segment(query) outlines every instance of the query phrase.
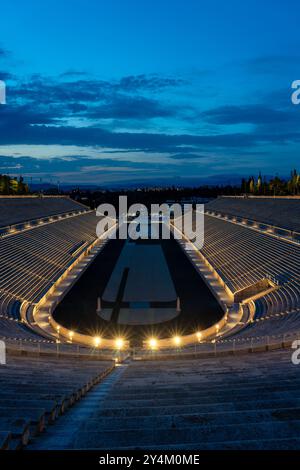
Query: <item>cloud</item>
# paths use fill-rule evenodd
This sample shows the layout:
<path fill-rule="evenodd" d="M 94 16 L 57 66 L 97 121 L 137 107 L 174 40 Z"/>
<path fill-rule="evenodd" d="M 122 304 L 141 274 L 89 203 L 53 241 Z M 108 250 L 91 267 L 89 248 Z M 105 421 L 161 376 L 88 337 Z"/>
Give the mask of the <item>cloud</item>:
<path fill-rule="evenodd" d="M 259 124 L 278 123 L 287 122 L 293 120 L 294 116 L 289 112 L 270 108 L 263 105 L 246 105 L 244 106 L 225 106 L 205 111 L 202 115 L 209 123 L 230 125 L 239 124 Z"/>
<path fill-rule="evenodd" d="M 150 76 L 143 75 L 123 77 L 118 81 L 109 81 L 94 79 L 83 79 L 64 81 L 52 78 L 43 77 L 39 75 L 34 75 L 25 82 L 21 82 L 15 87 L 14 92 L 15 98 L 45 103 L 88 102 L 98 102 L 102 100 L 109 100 L 121 93 L 135 96 L 137 92 L 146 91 L 162 90 L 163 88 L 179 86 L 185 82 L 180 79 L 164 78 L 156 75 Z M 67 71 L 59 77 L 78 77 L 86 75 L 85 72 L 77 71 Z"/>
<path fill-rule="evenodd" d="M 0 80 L 2 80 L 6 81 L 11 80 L 15 78 L 10 72 L 6 71 L 0 70 Z"/>
<path fill-rule="evenodd" d="M 200 116 L 213 125 L 232 125 L 248 123 L 256 125 L 251 132 L 224 132 L 217 131 L 213 134 L 212 129 L 200 131 L 196 134 L 159 132 L 145 132 L 145 128 L 137 132 L 123 132 L 106 129 L 95 121 L 103 119 L 113 119 L 124 120 L 125 125 L 135 120 L 148 120 L 154 118 L 177 117 L 180 111 L 175 107 L 151 98 L 140 96 L 129 96 L 121 94 L 106 95 L 102 103 L 96 104 L 87 102 L 73 101 L 74 95 L 87 97 L 94 93 L 76 82 L 74 89 L 49 86 L 47 90 L 40 91 L 39 79 L 37 77 L 30 91 L 37 101 L 20 100 L 11 96 L 12 104 L 0 107 L 0 144 L 48 144 L 108 147 L 112 149 L 135 150 L 142 150 L 146 152 L 171 152 L 174 160 L 192 159 L 191 152 L 199 158 L 198 150 L 213 149 L 245 149 L 249 147 L 256 147 L 262 144 L 285 144 L 289 142 L 299 142 L 299 132 L 298 127 L 300 116 L 299 110 L 276 110 L 263 105 L 229 106 L 220 107 L 206 111 Z M 84 126 L 80 120 L 76 126 L 68 124 L 68 118 L 78 117 L 85 120 Z M 39 92 L 44 94 L 38 103 Z M 54 97 L 62 102 L 50 101 Z M 29 90 L 24 89 L 24 97 Z"/>
<path fill-rule="evenodd" d="M 80 77 L 90 75 L 87 72 L 83 71 L 76 70 L 70 69 L 72 70 L 68 70 L 61 74 L 60 73 L 60 77 L 64 78 L 65 77 Z"/>
<path fill-rule="evenodd" d="M 49 159 L 25 156 L 10 156 L 3 154 L 0 158 L 0 172 L 15 175 L 22 174 L 27 180 L 31 178 L 34 183 L 41 181 L 55 182 L 59 181 L 72 184 L 93 184 L 97 185 L 112 184 L 129 184 L 140 185 L 144 180 L 144 184 L 166 184 L 197 185 L 208 182 L 206 174 L 212 182 L 226 181 L 240 179 L 239 174 L 243 174 L 245 170 L 253 169 L 253 165 L 249 159 L 231 161 L 231 167 L 229 175 L 224 173 L 227 167 L 224 163 L 224 156 L 214 157 L 209 167 L 193 161 L 184 163 L 163 161 L 158 164 L 147 161 L 122 161 L 111 158 L 102 158 L 101 154 L 96 158 L 85 155 L 74 155 L 67 158 L 57 157 Z M 213 171 L 214 177 L 209 176 Z"/>
<path fill-rule="evenodd" d="M 263 142 L 279 142 L 279 136 L 265 135 L 259 132 L 247 133 L 236 132 L 228 133 L 216 132 L 215 134 L 198 131 L 196 135 L 185 133 L 171 133 L 153 130 L 146 132 L 145 121 L 157 118 L 183 118 L 184 106 L 180 107 L 151 97 L 138 94 L 127 94 L 114 91 L 115 84 L 105 81 L 94 80 L 58 81 L 54 79 L 47 79 L 35 74 L 27 83 L 20 83 L 15 87 L 11 87 L 9 97 L 9 105 L 0 108 L 0 144 L 50 144 L 87 146 L 91 145 L 128 150 L 140 149 L 147 152 L 156 151 L 174 153 L 173 160 L 192 158 L 183 155 L 197 152 L 199 148 L 243 148 L 256 146 Z M 260 106 L 227 106 L 209 110 L 201 114 L 202 118 L 212 124 L 224 124 L 280 122 L 287 118 L 285 113 Z M 124 77 L 122 88 L 132 89 L 134 83 L 141 87 L 162 86 L 162 79 L 155 76 L 150 79 L 143 75 L 136 77 Z M 102 120 L 125 122 L 123 128 L 130 128 L 131 132 L 123 132 L 105 129 Z M 143 127 L 136 133 L 132 128 L 132 123 L 144 120 Z M 280 140 L 299 138 L 295 132 L 280 136 Z M 70 124 L 70 119 L 78 119 L 76 126 Z M 188 146 L 188 151 L 183 150 Z"/>
<path fill-rule="evenodd" d="M 63 115 L 65 119 L 74 117 L 89 120 L 110 119 L 123 120 L 145 120 L 160 117 L 179 116 L 179 109 L 161 100 L 138 93 L 142 89 L 167 86 L 165 82 L 174 86 L 179 80 L 167 79 L 160 78 L 156 76 L 150 79 L 145 76 L 131 77 L 124 77 L 118 83 L 99 80 L 89 80 L 61 81 L 51 78 L 47 79 L 36 74 L 25 82 L 21 82 L 10 88 L 10 104 L 17 106 L 28 104 L 38 112 L 46 113 L 50 105 L 52 114 L 56 109 L 58 119 Z"/>
<path fill-rule="evenodd" d="M 180 78 L 174 78 L 162 77 L 156 74 L 148 75 L 143 74 L 139 75 L 135 75 L 123 77 L 115 86 L 118 90 L 130 92 L 138 90 L 143 90 L 158 91 L 167 88 L 171 88 L 181 86 L 187 83 L 186 81 Z"/>
<path fill-rule="evenodd" d="M 34 125 L 49 124 L 53 124 L 58 123 L 57 118 L 57 111 L 53 112 L 50 108 L 46 111 L 32 109 L 29 105 L 25 105 L 16 107 L 16 106 L 5 105 L 0 107 L 0 141 L 2 135 L 6 132 L 15 132 L 17 141 L 18 132 L 22 132 L 29 126 Z"/>
<path fill-rule="evenodd" d="M 62 82 L 49 78 L 34 76 L 26 82 L 20 82 L 12 91 L 13 98 L 18 102 L 22 100 L 36 103 L 36 105 L 43 104 L 58 104 L 63 105 L 68 103 L 93 102 L 103 99 L 107 96 L 107 83 L 105 82 L 93 80 L 82 80 Z"/>
<path fill-rule="evenodd" d="M 190 153 L 179 153 L 171 155 L 170 154 L 170 158 L 176 160 L 197 160 L 203 158 L 207 158 L 206 156 L 198 154 Z"/>
<path fill-rule="evenodd" d="M 45 144 L 78 145 L 85 146 L 87 145 L 136 150 L 140 149 L 146 151 L 167 151 L 177 149 L 179 153 L 182 146 L 189 146 L 191 149 L 199 147 L 206 148 L 243 148 L 256 145 L 261 142 L 284 142 L 288 139 L 295 139 L 299 141 L 300 133 L 289 133 L 282 135 L 267 135 L 255 133 L 238 133 L 211 135 L 202 135 L 180 134 L 173 135 L 160 133 L 130 132 L 113 132 L 97 127 L 82 127 L 43 125 L 31 125 L 25 120 L 53 119 L 53 117 L 32 115 L 28 112 L 22 116 L 16 117 L 16 121 L 11 120 L 8 125 L 3 124 L 0 133 L 0 144 L 15 144 L 19 143 L 28 144 Z"/>
<path fill-rule="evenodd" d="M 27 156 L 15 157 L 4 155 L 0 157 L 0 173 L 8 173 L 12 175 L 17 175 L 21 174 L 26 178 L 33 178 L 34 182 L 41 179 L 45 181 L 61 181 L 73 183 L 94 182 L 98 184 L 102 184 L 106 181 L 121 181 L 125 179 L 131 180 L 135 178 L 139 175 L 143 178 L 152 178 L 160 174 L 162 167 L 167 170 L 166 166 L 162 165 L 155 165 L 150 162 L 117 161 L 112 158 L 101 158 L 97 159 L 86 156 L 77 156 L 66 158 L 53 158 L 49 159 L 35 158 Z"/>
<path fill-rule="evenodd" d="M 149 119 L 157 117 L 166 117 L 178 114 L 175 106 L 169 106 L 161 103 L 156 100 L 151 99 L 140 96 L 135 96 L 115 95 L 108 99 L 105 104 L 98 106 L 91 107 L 85 114 L 86 117 L 100 119 Z"/>
<path fill-rule="evenodd" d="M 26 79 L 14 80 L 8 91 L 8 104 L 0 108 L 0 145 L 71 146 L 88 153 L 88 147 L 94 147 L 96 151 L 109 148 L 113 158 L 102 159 L 98 164 L 93 163 L 95 171 L 112 171 L 115 166 L 120 174 L 128 167 L 133 171 L 147 170 L 155 172 L 159 168 L 166 174 L 176 168 L 194 175 L 196 168 L 212 167 L 216 158 L 222 154 L 222 165 L 232 165 L 233 159 L 244 158 L 249 166 L 254 161 L 261 163 L 264 155 L 270 155 L 270 149 L 276 146 L 300 142 L 299 120 L 300 116 L 299 110 L 284 101 L 283 89 L 280 102 L 263 96 L 263 89 L 258 104 L 244 104 L 241 97 L 240 105 L 220 106 L 200 112 L 197 108 L 197 104 L 204 109 L 209 108 L 208 102 L 199 97 L 199 88 L 185 88 L 186 82 L 179 77 L 167 77 L 156 74 L 129 75 L 116 80 L 101 80 L 79 70 L 68 70 L 58 77 L 45 77 L 36 73 Z M 70 175 L 77 171 L 80 177 L 84 163 L 84 172 L 92 174 L 92 163 L 87 155 L 75 149 L 78 155 L 54 161 L 46 151 L 40 153 L 53 162 L 45 165 L 40 162 L 34 171 L 33 162 L 22 161 L 25 170 L 44 174 L 58 172 Z M 115 153 L 128 153 L 123 164 Z M 178 87 L 184 87 L 184 94 L 179 94 Z M 139 162 L 138 152 L 144 153 Z M 278 91 L 284 85 L 277 84 Z M 24 151 L 21 155 L 31 155 Z M 128 161 L 136 160 L 134 165 Z"/>

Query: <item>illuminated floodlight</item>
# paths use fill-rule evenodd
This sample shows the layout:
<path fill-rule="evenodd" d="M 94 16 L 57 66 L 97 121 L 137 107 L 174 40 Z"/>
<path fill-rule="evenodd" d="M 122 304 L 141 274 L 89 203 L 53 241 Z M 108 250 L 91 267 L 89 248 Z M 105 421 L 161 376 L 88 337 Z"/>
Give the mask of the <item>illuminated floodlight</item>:
<path fill-rule="evenodd" d="M 176 346 L 179 346 L 181 344 L 181 340 L 180 336 L 174 336 L 173 340 Z"/>
<path fill-rule="evenodd" d="M 99 347 L 99 346 L 101 342 L 101 338 L 99 337 L 95 337 L 94 340 L 95 347 Z"/>
<path fill-rule="evenodd" d="M 158 344 L 157 339 L 153 338 L 150 338 L 148 342 L 149 343 L 149 347 L 152 349 L 156 349 Z"/>
<path fill-rule="evenodd" d="M 202 333 L 199 331 L 197 331 L 196 336 L 199 342 L 202 338 Z"/>
<path fill-rule="evenodd" d="M 116 348 L 120 350 L 124 345 L 124 340 L 121 338 L 117 338 L 115 341 Z"/>
<path fill-rule="evenodd" d="M 75 332 L 71 331 L 70 330 L 69 335 L 70 340 L 72 340 L 74 335 L 74 333 Z"/>

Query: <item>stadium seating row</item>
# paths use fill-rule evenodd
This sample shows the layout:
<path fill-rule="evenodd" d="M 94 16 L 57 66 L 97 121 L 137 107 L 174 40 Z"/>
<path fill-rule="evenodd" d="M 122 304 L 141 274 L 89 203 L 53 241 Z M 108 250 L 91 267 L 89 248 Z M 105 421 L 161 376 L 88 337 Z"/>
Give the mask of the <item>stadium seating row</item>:
<path fill-rule="evenodd" d="M 115 365 L 111 362 L 93 361 L 78 359 L 69 359 L 21 357 L 8 356 L 6 366 L 0 366 L 0 449 L 19 449 L 28 444 L 30 440 L 42 432 L 48 425 L 52 423 L 71 406 L 85 395 L 90 389 L 110 372 Z"/>
<path fill-rule="evenodd" d="M 96 228 L 97 218 L 94 212 L 90 212 L 67 218 L 6 237 L 0 240 L 0 313 L 19 319 L 19 311 L 21 303 L 25 300 L 31 303 L 37 302 L 53 284 L 56 280 L 96 238 Z"/>
<path fill-rule="evenodd" d="M 288 449 L 299 448 L 300 414 L 299 376 L 297 367 L 292 363 L 290 351 L 275 351 L 264 354 L 243 355 L 238 357 L 212 358 L 197 360 L 180 360 L 135 361 L 130 363 L 98 404 L 91 409 L 88 419 L 81 426 L 72 443 L 72 448 L 82 449 L 123 450 L 132 450 L 136 448 L 156 450 L 163 449 L 167 450 L 246 449 Z M 59 438 L 56 444 L 53 448 L 59 448 Z M 58 431 L 63 438 L 63 428 Z M 43 448 L 43 438 L 39 447 Z"/>
<path fill-rule="evenodd" d="M 71 212 L 76 212 L 85 210 L 89 209 L 67 197 L 49 197 L 45 196 L 41 197 L 37 196 L 31 197 L 2 197 L 0 199 L 0 227 L 8 226 L 38 219 Z"/>
<path fill-rule="evenodd" d="M 245 227 L 235 225 L 209 216 L 205 216 L 205 240 L 202 252 L 208 260 L 221 275 L 232 292 L 235 293 L 252 285 L 265 278 L 277 281 L 281 284 L 297 283 L 299 275 L 298 267 L 300 258 L 300 250 L 297 246 L 269 236 L 262 233 L 252 231 Z"/>
<path fill-rule="evenodd" d="M 0 340 L 6 340 L 6 339 L 18 341 L 34 341 L 32 342 L 42 341 L 42 337 L 37 333 L 33 331 L 28 329 L 21 321 L 5 316 L 0 315 Z"/>
<path fill-rule="evenodd" d="M 256 300 L 257 310 L 257 316 L 261 317 L 268 313 L 278 313 L 292 310 L 298 306 L 300 301 L 300 275 L 299 271 L 300 251 L 297 246 L 261 233 L 251 231 L 245 227 L 238 226 L 209 216 L 205 216 L 205 242 L 202 252 L 224 280 L 228 287 L 235 293 L 256 283 L 263 279 L 272 279 L 278 287 L 261 299 Z"/>
<path fill-rule="evenodd" d="M 287 321 L 286 313 L 292 313 L 300 309 L 300 273 L 299 269 L 300 255 L 299 246 L 288 241 L 274 237 L 262 232 L 254 231 L 245 226 L 237 225 L 215 217 L 205 214 L 204 230 L 205 228 L 204 245 L 201 252 L 235 296 L 252 288 L 252 295 L 255 295 L 257 284 L 263 281 L 267 281 L 268 285 L 262 292 L 257 291 L 257 298 L 254 297 L 255 309 L 255 320 L 272 318 L 277 326 L 276 319 L 281 318 L 282 328 L 278 328 L 281 332 L 293 330 L 297 325 Z M 267 334 L 268 328 L 268 322 L 264 322 L 264 327 L 256 321 L 247 327 L 247 331 L 236 333 L 235 336 L 247 334 Z M 278 329 L 274 325 L 274 330 Z"/>
<path fill-rule="evenodd" d="M 274 226 L 281 227 L 285 229 L 300 232 L 300 198 L 265 198 L 261 197 L 257 198 L 225 197 L 219 197 L 205 205 L 205 210 L 213 212 L 213 211 L 231 216 L 235 216 L 256 221 Z"/>

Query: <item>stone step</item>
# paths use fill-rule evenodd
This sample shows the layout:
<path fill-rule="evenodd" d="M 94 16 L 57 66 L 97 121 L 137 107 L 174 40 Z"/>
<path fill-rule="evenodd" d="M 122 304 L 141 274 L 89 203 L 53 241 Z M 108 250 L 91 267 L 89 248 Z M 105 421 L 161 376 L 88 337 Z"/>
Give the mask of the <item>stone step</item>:
<path fill-rule="evenodd" d="M 278 383 L 282 386 L 285 385 L 289 386 L 290 385 L 300 386 L 300 380 L 299 375 L 290 377 L 282 376 L 275 379 L 269 377 L 266 379 L 262 377 L 247 378 L 247 382 L 245 385 L 245 379 L 238 381 L 232 376 L 230 380 L 217 382 L 211 379 L 211 381 L 204 384 L 199 380 L 193 383 L 177 383 L 171 387 L 170 385 L 165 387 L 160 384 L 151 384 L 152 390 L 149 390 L 149 385 L 138 386 L 127 382 L 126 387 L 121 383 L 118 389 L 113 391 L 113 396 L 117 399 L 123 396 L 137 398 L 143 395 L 152 394 L 154 389 L 155 393 L 163 393 L 182 394 L 187 392 L 190 393 L 197 393 L 207 391 L 217 391 L 226 389 L 242 389 L 246 387 L 249 389 L 260 387 L 274 387 L 274 384 Z M 180 386 L 180 390 L 178 390 L 178 386 Z"/>
<path fill-rule="evenodd" d="M 139 429 L 139 432 L 133 431 L 95 431 L 91 429 L 79 432 L 74 444 L 74 448 L 81 449 L 107 449 L 133 446 L 136 448 L 147 446 L 153 448 L 153 446 L 164 446 L 179 444 L 197 444 L 197 448 L 204 443 L 230 442 L 235 441 L 270 439 L 280 439 L 297 438 L 300 431 L 300 421 L 293 420 L 288 422 L 276 422 L 250 423 L 235 425 L 215 425 L 189 429 L 166 429 L 156 428 L 152 430 L 147 430 Z"/>
<path fill-rule="evenodd" d="M 161 416 L 168 415 L 191 414 L 208 413 L 232 411 L 248 411 L 262 409 L 262 410 L 282 408 L 287 409 L 300 407 L 300 399 L 286 399 L 268 400 L 270 399 L 236 402 L 222 402 L 210 404 L 191 405 L 161 406 L 155 406 L 140 408 L 108 408 L 104 409 L 100 408 L 93 413 L 91 417 L 94 419 L 105 417 L 116 417 L 121 418 L 126 417 Z"/>
<path fill-rule="evenodd" d="M 5 382 L 8 386 L 12 385 L 13 387 L 18 382 L 25 386 L 32 386 L 32 385 L 36 387 L 40 386 L 44 386 L 48 383 L 53 385 L 55 387 L 62 387 L 64 386 L 68 388 L 72 387 L 76 387 L 82 383 L 90 382 L 93 379 L 90 377 L 82 377 L 77 380 L 73 377 L 69 381 L 67 378 L 63 380 L 61 376 L 57 378 L 53 377 L 50 370 L 46 377 L 40 377 L 41 383 L 37 382 L 35 377 L 30 378 L 26 377 L 22 379 L 22 378 L 18 376 L 18 372 L 14 370 L 14 375 L 10 377 L 10 376 L 6 375 L 5 378 Z M 4 379 L 4 377 L 1 377 L 1 380 Z M 38 371 L 35 372 L 38 373 Z"/>
<path fill-rule="evenodd" d="M 260 391 L 270 392 L 284 390 L 296 390 L 300 389 L 300 382 L 292 381 L 282 383 L 275 383 L 268 385 L 256 383 L 256 385 L 250 386 L 245 382 L 243 386 L 235 387 L 233 383 L 230 384 L 230 387 L 226 387 L 225 383 L 223 387 L 213 388 L 208 387 L 206 388 L 200 386 L 192 389 L 183 386 L 179 392 L 178 390 L 178 386 L 176 391 L 163 390 L 154 388 L 150 392 L 148 387 L 145 391 L 137 394 L 127 393 L 126 391 L 114 393 L 114 391 L 110 396 L 111 401 L 121 401 L 134 399 L 135 400 L 142 400 L 150 398 L 161 399 L 167 396 L 171 396 L 175 399 L 183 399 L 187 396 L 191 397 L 198 397 L 210 395 L 225 395 L 249 393 Z"/>
<path fill-rule="evenodd" d="M 28 422 L 32 425 L 34 425 L 35 432 L 39 433 L 43 431 L 45 427 L 46 421 L 46 413 L 44 409 L 32 408 L 25 409 L 13 408 L 4 408 L 0 407 L 0 426 L 2 426 L 2 421 L 13 420 L 17 421 L 21 419 L 22 420 Z"/>
<path fill-rule="evenodd" d="M 9 449 L 9 445 L 12 438 L 12 436 L 10 432 L 8 431 L 0 431 L 0 450 L 7 450 Z"/>
<path fill-rule="evenodd" d="M 173 365 L 162 363 L 164 367 L 158 368 L 146 362 L 143 370 L 140 369 L 133 365 L 133 369 L 126 374 L 126 379 L 130 381 L 143 379 L 157 382 L 158 377 L 162 378 L 166 385 L 169 383 L 168 376 L 171 382 L 178 380 L 188 379 L 187 382 L 194 381 L 198 379 L 206 381 L 215 376 L 216 380 L 228 377 L 229 371 L 235 378 L 247 376 L 251 377 L 256 376 L 262 376 L 269 369 L 270 374 L 275 377 L 279 375 L 284 369 L 289 374 L 295 375 L 296 370 L 291 360 L 292 352 L 285 362 L 276 361 L 277 368 L 269 367 L 274 365 L 274 360 L 270 361 L 266 360 L 260 363 L 256 363 L 256 354 L 248 355 L 251 359 L 250 363 L 245 363 L 240 368 L 237 363 L 237 356 L 231 356 L 230 361 L 218 363 L 216 362 L 217 358 L 213 357 L 210 364 L 205 363 L 200 357 L 196 367 L 187 363 L 185 368 L 184 364 L 185 360 L 178 360 L 174 359 Z M 174 367 L 175 363 L 178 367 Z"/>
<path fill-rule="evenodd" d="M 260 439 L 237 441 L 233 441 L 229 442 L 225 441 L 209 443 L 198 443 L 194 444 L 178 443 L 171 445 L 165 445 L 162 447 L 161 445 L 153 446 L 143 446 L 143 451 L 153 451 L 153 452 L 161 450 L 173 452 L 182 450 L 186 451 L 225 450 L 232 450 L 236 451 L 241 450 L 272 450 L 276 449 L 277 451 L 284 450 L 294 450 L 298 451 L 300 447 L 300 439 L 296 438 L 288 438 L 278 439 Z M 136 449 L 136 446 L 121 447 L 110 447 L 110 451 L 118 450 L 119 452 L 124 451 L 132 451 Z"/>
<path fill-rule="evenodd" d="M 90 393 L 67 413 L 66 413 L 52 426 L 48 428 L 45 434 L 36 439 L 30 444 L 29 448 L 33 450 L 52 449 L 61 449 L 61 450 L 73 448 L 72 444 L 81 428 L 83 424 L 89 421 L 89 418 L 95 409 L 100 406 L 106 395 L 110 393 L 111 389 L 115 384 L 120 376 L 126 368 L 126 365 L 119 365 L 100 383 L 94 387 Z"/>
<path fill-rule="evenodd" d="M 28 400 L 24 400 L 21 396 L 17 399 L 2 399 L 0 394 L 0 402 L 1 408 L 12 409 L 20 409 L 18 410 L 37 408 L 45 410 L 46 414 L 49 418 L 49 422 L 54 421 L 62 411 L 60 406 L 54 401 L 48 400 L 34 400 L 36 399 Z"/>
<path fill-rule="evenodd" d="M 0 420 L 0 431 L 5 433 L 9 432 L 12 437 L 21 442 L 22 445 L 27 445 L 29 441 L 30 435 L 30 421 L 23 419 L 18 418 L 16 419 L 12 417 L 11 418 L 7 417 Z"/>
<path fill-rule="evenodd" d="M 196 413 L 206 411 L 206 412 L 223 411 L 234 411 L 235 407 L 233 402 L 228 402 L 226 403 L 221 403 L 201 405 L 193 405 L 155 406 L 136 408 L 127 408 L 123 407 L 119 408 L 102 408 L 102 405 L 99 409 L 95 410 L 91 416 L 94 419 L 105 417 L 119 417 L 117 418 L 129 417 L 168 415 L 186 413 Z"/>
<path fill-rule="evenodd" d="M 32 396 L 55 396 L 64 395 L 68 397 L 74 396 L 74 399 L 77 399 L 84 395 L 90 387 L 85 386 L 77 388 L 57 387 L 49 385 L 25 387 L 19 384 L 22 388 L 22 394 Z M 18 386 L 12 387 L 6 387 L 4 384 L 2 392 L 7 396 L 13 396 L 16 392 L 16 387 Z"/>
<path fill-rule="evenodd" d="M 62 395 L 55 395 L 39 393 L 23 393 L 23 390 L 21 396 L 15 395 L 13 399 L 11 393 L 3 393 L 5 392 L 0 393 L 0 402 L 11 402 L 15 401 L 17 402 L 22 401 L 35 404 L 40 402 L 41 403 L 45 402 L 46 403 L 55 403 L 63 413 L 68 406 L 69 398 Z M 38 406 L 42 408 L 44 406 Z"/>
<path fill-rule="evenodd" d="M 9 450 L 21 450 L 25 447 L 22 443 L 20 439 L 16 438 L 12 438 L 10 441 L 9 446 Z M 32 438 L 32 436 L 30 436 L 30 441 Z"/>
<path fill-rule="evenodd" d="M 82 431 L 90 429 L 97 430 L 114 430 L 127 432 L 127 430 L 139 432 L 140 429 L 147 430 L 158 428 L 170 429 L 197 428 L 202 426 L 219 425 L 239 424 L 248 423 L 258 423 L 266 421 L 272 422 L 274 420 L 279 421 L 300 420 L 300 407 L 298 408 L 261 410 L 209 413 L 187 414 L 144 417 L 110 418 L 90 418 L 88 422 L 82 427 Z"/>
<path fill-rule="evenodd" d="M 174 406 L 181 403 L 187 405 L 197 405 L 212 404 L 221 402 L 225 403 L 227 402 L 252 401 L 267 399 L 296 399 L 300 398 L 300 390 L 290 390 L 290 391 L 283 389 L 284 390 L 265 392 L 263 390 L 252 393 L 245 390 L 244 393 L 238 394 L 216 394 L 218 395 L 208 394 L 207 396 L 193 397 L 187 396 L 182 398 L 181 400 L 167 397 L 163 398 L 157 398 L 153 395 L 153 399 L 127 400 L 111 400 L 109 397 L 103 404 L 103 409 L 108 408 L 126 408 L 130 409 L 141 408 L 156 406 Z"/>
<path fill-rule="evenodd" d="M 25 384 L 19 383 L 13 384 L 5 383 L 1 384 L 1 392 L 7 393 L 15 391 L 17 386 L 21 386 L 24 393 L 46 393 L 50 391 L 54 394 L 72 393 L 72 392 L 82 388 L 86 384 L 82 385 L 77 383 L 75 387 L 66 385 L 61 386 L 51 382 L 47 383 L 38 383 L 36 382 L 32 384 Z"/>

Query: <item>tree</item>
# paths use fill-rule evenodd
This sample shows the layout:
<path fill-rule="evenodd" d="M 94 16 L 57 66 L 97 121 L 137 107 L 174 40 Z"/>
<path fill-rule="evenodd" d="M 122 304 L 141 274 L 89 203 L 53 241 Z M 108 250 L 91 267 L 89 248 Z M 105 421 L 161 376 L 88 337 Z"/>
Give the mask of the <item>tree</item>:
<path fill-rule="evenodd" d="M 299 192 L 300 187 L 299 189 L 300 176 L 297 172 L 295 168 L 291 173 L 291 177 L 289 181 L 288 182 L 288 190 L 290 194 L 297 195 Z"/>
<path fill-rule="evenodd" d="M 241 187 L 241 192 L 245 194 L 245 193 L 249 192 L 246 190 L 248 189 L 247 186 L 247 182 L 245 178 L 242 178 Z"/>
<path fill-rule="evenodd" d="M 257 182 L 256 189 L 259 195 L 260 193 L 261 195 L 262 185 L 262 177 L 260 172 L 258 178 Z"/>
<path fill-rule="evenodd" d="M 278 177 L 278 175 L 276 175 L 275 178 L 271 179 L 269 185 L 270 190 L 273 194 L 274 196 L 284 194 L 284 190 L 285 182 Z"/>
<path fill-rule="evenodd" d="M 251 177 L 249 181 L 249 191 L 252 195 L 254 192 L 255 188 L 255 184 L 254 177 Z"/>
<path fill-rule="evenodd" d="M 28 185 L 24 182 L 24 180 L 22 176 L 19 177 L 19 179 L 16 177 L 11 178 L 10 176 L 6 175 L 0 175 L 0 194 L 5 195 L 23 194 L 27 194 L 29 191 Z"/>

